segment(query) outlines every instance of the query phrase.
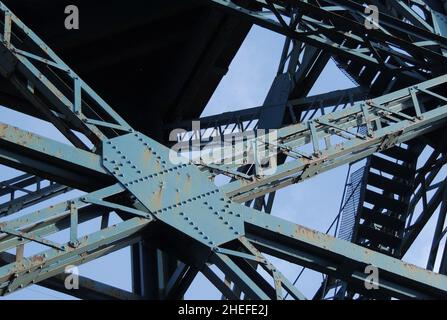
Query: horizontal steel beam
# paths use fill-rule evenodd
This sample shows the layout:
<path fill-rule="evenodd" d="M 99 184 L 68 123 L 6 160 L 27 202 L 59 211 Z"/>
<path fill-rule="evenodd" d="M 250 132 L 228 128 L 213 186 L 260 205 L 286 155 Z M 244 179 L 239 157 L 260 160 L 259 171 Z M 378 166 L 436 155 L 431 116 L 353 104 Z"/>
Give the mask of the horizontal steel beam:
<path fill-rule="evenodd" d="M 314 270 L 340 278 L 347 281 L 360 288 L 364 286 L 366 278 L 365 267 L 371 265 L 379 269 L 378 293 L 382 291 L 396 298 L 419 299 L 436 298 L 445 299 L 447 291 L 447 277 L 417 267 L 377 252 L 359 246 L 289 222 L 267 214 L 258 213 L 245 217 L 246 235 L 250 242 L 262 252 L 295 263 L 301 264 Z"/>
<path fill-rule="evenodd" d="M 262 109 L 272 109 L 279 106 L 274 105 L 266 105 L 268 106 L 257 107 L 231 112 L 189 120 L 171 124 L 165 126 L 165 130 L 186 130 L 175 135 L 175 141 L 170 137 L 169 145 L 176 144 L 177 147 L 192 145 L 208 146 L 211 141 L 222 141 L 234 135 L 258 128 L 258 122 Z M 356 102 L 366 98 L 368 94 L 364 89 L 357 87 L 350 89 L 342 90 L 291 100 L 287 104 L 287 108 L 293 124 L 313 119 L 319 115 L 336 111 L 336 110 L 343 109 Z"/>
<path fill-rule="evenodd" d="M 0 217 L 13 214 L 23 209 L 31 206 L 42 201 L 48 200 L 59 195 L 70 191 L 70 188 L 50 181 L 45 181 L 38 177 L 27 174 L 22 175 L 0 183 L 0 197 L 7 195 L 9 195 L 9 199 L 0 203 Z"/>
<path fill-rule="evenodd" d="M 113 181 L 101 164 L 101 157 L 96 154 L 67 145 L 9 125 L 0 123 L 0 163 L 7 165 L 13 168 L 40 176 L 67 186 L 85 190 L 93 190 L 105 185 L 113 183 Z"/>

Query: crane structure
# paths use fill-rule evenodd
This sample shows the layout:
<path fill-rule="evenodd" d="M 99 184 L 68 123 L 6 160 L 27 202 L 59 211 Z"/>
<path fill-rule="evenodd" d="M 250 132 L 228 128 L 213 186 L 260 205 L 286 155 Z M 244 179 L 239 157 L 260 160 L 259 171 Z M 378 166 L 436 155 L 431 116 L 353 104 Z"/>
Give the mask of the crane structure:
<path fill-rule="evenodd" d="M 442 246 L 446 235 L 447 185 L 442 170 L 447 161 L 447 149 L 444 145 L 447 111 L 447 2 L 430 0 L 221 0 L 134 1 L 127 13 L 119 1 L 8 1 L 0 1 L 0 105 L 45 121 L 67 138 L 64 143 L 0 121 L 0 163 L 23 173 L 0 183 L 0 295 L 6 295 L 35 284 L 83 299 L 181 299 L 199 272 L 222 293 L 223 299 L 447 299 L 447 247 Z M 253 24 L 283 35 L 285 40 L 278 71 L 263 106 L 200 118 L 202 111 Z M 273 206 L 276 192 L 332 169 L 361 161 L 364 165 L 349 175 L 338 220 L 339 232 L 333 236 L 275 217 Z M 126 247 L 131 247 L 132 293 L 80 276 L 78 290 L 67 290 L 64 281 L 66 267 L 84 264 Z M 278 259 L 321 273 L 324 279 L 314 296 L 306 296 L 293 279 L 289 279 L 272 263 Z M 357 85 L 353 88 L 311 96 L 311 91 L 330 59 Z M 401 260 L 434 216 L 437 220 L 426 269 L 411 265 Z M 62 30 L 65 5 L 76 4 L 85 17 L 78 32 Z M 74 190 L 82 192 L 81 196 L 35 210 L 27 210 Z M 175 147 L 193 154 L 212 151 L 214 157 L 179 158 Z M 377 281 L 370 283 L 369 267 L 377 271 Z M 81 225 L 100 220 L 86 231 Z M 120 221 L 112 223 L 112 214 Z"/>

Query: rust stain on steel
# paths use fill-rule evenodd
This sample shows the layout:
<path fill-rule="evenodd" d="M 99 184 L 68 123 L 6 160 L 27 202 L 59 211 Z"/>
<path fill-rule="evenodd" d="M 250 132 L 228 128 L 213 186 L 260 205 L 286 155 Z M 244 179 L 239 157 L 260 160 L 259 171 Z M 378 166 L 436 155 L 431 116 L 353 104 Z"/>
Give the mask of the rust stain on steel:
<path fill-rule="evenodd" d="M 181 199 L 180 194 L 180 190 L 178 189 L 174 190 L 176 191 L 175 196 L 175 203 L 179 203 Z"/>
<path fill-rule="evenodd" d="M 30 260 L 33 264 L 36 263 L 40 264 L 44 263 L 45 259 L 44 257 L 40 255 L 37 255 L 32 257 L 31 256 Z"/>
<path fill-rule="evenodd" d="M 143 152 L 143 159 L 144 163 L 146 163 L 150 162 L 150 161 L 152 157 L 152 152 L 148 149 L 144 149 Z"/>
<path fill-rule="evenodd" d="M 153 192 L 153 199 L 152 203 L 154 204 L 157 209 L 161 209 L 162 205 L 163 193 L 163 188 L 161 185 L 159 189 L 158 190 L 158 191 Z"/>
<path fill-rule="evenodd" d="M 404 267 L 410 272 L 415 272 L 419 270 L 421 270 L 415 266 L 415 265 L 407 263 L 404 263 Z M 428 271 L 427 273 L 429 273 Z"/>

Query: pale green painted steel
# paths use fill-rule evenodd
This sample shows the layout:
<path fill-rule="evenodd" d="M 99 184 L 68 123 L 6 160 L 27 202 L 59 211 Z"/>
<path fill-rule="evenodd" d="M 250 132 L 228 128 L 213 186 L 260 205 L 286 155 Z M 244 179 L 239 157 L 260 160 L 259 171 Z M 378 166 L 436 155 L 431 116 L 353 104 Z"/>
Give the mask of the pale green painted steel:
<path fill-rule="evenodd" d="M 100 98 L 31 31 L 0 2 L 0 10 L 6 14 L 5 28 L 2 38 L 3 54 L 0 58 L 1 71 L 21 90 L 15 72 L 29 80 L 40 93 L 77 128 L 87 135 L 96 145 L 90 152 L 64 145 L 3 124 L 0 128 L 0 152 L 5 162 L 12 166 L 34 168 L 37 164 L 49 159 L 54 161 L 38 172 L 76 183 L 81 183 L 62 170 L 72 167 L 78 169 L 75 175 L 98 176 L 104 188 L 68 202 L 0 224 L 0 230 L 8 234 L 0 238 L 0 249 L 17 248 L 16 261 L 0 266 L 0 293 L 5 294 L 61 273 L 67 265 L 82 264 L 136 242 L 156 231 L 166 232 L 175 245 L 166 249 L 178 254 L 175 249 L 182 248 L 182 241 L 189 241 L 198 251 L 185 252 L 187 262 L 205 273 L 215 283 L 219 282 L 205 264 L 214 263 L 252 299 L 281 299 L 285 290 L 298 299 L 306 298 L 262 255 L 267 254 L 309 267 L 315 270 L 335 275 L 360 287 L 366 277 L 364 269 L 368 264 L 378 268 L 384 280 L 379 285 L 378 292 L 401 298 L 445 298 L 447 294 L 447 277 L 409 265 L 401 261 L 260 212 L 231 201 L 228 195 L 240 200 L 258 196 L 286 184 L 296 182 L 297 177 L 288 177 L 303 170 L 298 180 L 315 175 L 325 170 L 368 155 L 377 150 L 383 150 L 432 130 L 442 124 L 447 114 L 446 98 L 426 90 L 447 82 L 446 75 L 368 102 L 367 113 L 363 104 L 315 119 L 311 128 L 307 123 L 280 129 L 281 144 L 288 148 L 296 148 L 314 142 L 313 155 L 305 161 L 301 156 L 280 166 L 275 176 L 263 178 L 245 185 L 238 182 L 237 188 L 217 188 L 209 178 L 209 174 L 190 163 L 171 164 L 168 148 L 135 131 Z M 100 230 L 77 239 L 74 231 L 64 244 L 49 242 L 45 237 L 62 229 L 77 230 L 75 225 L 99 216 L 103 219 Z M 59 83 L 52 83 L 35 65 L 36 61 L 64 71 L 72 83 L 76 96 L 68 99 L 58 88 Z M 9 23 L 22 30 L 41 50 L 41 56 L 15 48 L 14 36 L 9 34 Z M 84 107 L 79 96 L 81 92 L 93 99 L 95 108 L 108 115 L 110 120 L 91 119 L 83 114 Z M 24 257 L 18 252 L 31 241 L 54 247 L 32 257 Z M 383 124 L 372 127 L 371 137 L 355 135 L 351 130 L 364 122 L 367 114 L 366 122 Z M 318 140 L 332 136 L 341 136 L 348 141 L 342 145 L 321 149 Z M 253 257 L 266 270 L 274 282 L 273 287 L 249 262 Z M 409 48 L 435 59 L 444 59 L 438 53 L 410 44 L 404 44 Z M 110 227 L 107 218 L 111 211 L 119 212 L 124 221 Z M 135 201 L 132 208 L 109 199 L 119 195 Z M 434 109 L 423 109 L 428 96 L 431 100 L 441 100 Z M 442 48 L 445 44 L 445 38 L 435 36 L 430 39 Z M 420 118 L 406 113 L 412 109 L 421 110 Z M 414 89 L 426 98 L 414 102 Z M 363 54 L 353 53 L 358 57 L 376 64 Z M 342 136 L 342 132 L 351 131 L 351 137 Z M 78 212 L 77 219 L 73 217 L 74 206 Z M 51 173 L 59 165 L 61 170 Z M 232 297 L 228 290 L 221 290 Z M 158 230 L 150 229 L 156 224 Z"/>

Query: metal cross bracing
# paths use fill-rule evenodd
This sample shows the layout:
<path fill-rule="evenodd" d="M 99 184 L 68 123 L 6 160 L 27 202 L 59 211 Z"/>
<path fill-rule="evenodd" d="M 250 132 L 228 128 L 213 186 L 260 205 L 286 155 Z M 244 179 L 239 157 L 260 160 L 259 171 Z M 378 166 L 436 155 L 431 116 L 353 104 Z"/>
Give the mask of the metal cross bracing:
<path fill-rule="evenodd" d="M 354 60 L 349 60 L 340 55 L 334 57 L 335 61 L 350 78 L 357 83 L 361 83 L 361 85 L 370 87 L 370 90 L 375 92 L 375 94 L 384 93 L 382 92 L 377 92 L 378 84 L 384 87 L 380 90 L 386 89 L 386 93 L 392 86 L 401 85 L 405 83 L 402 79 L 398 83 L 395 77 L 391 77 L 390 74 L 386 74 L 381 72 L 373 71 L 374 69 L 370 67 L 366 68 Z M 410 16 L 413 21 L 417 18 L 420 20 L 421 14 L 417 10 L 409 9 L 408 5 L 401 2 L 390 4 L 389 1 L 382 3 L 376 1 L 372 4 L 380 6 L 385 9 L 388 15 L 388 12 L 396 13 L 396 11 L 402 14 L 402 9 L 404 9 L 406 18 Z M 417 3 L 413 2 L 413 5 L 417 5 L 419 10 L 425 11 L 426 17 L 430 17 L 432 14 L 434 20 L 433 25 L 440 30 L 441 26 L 437 25 L 437 20 L 442 19 L 442 15 L 438 14 L 437 12 L 428 10 L 428 15 L 426 10 L 428 7 L 423 3 L 419 2 Z M 440 68 L 437 68 L 433 71 L 438 72 Z M 336 9 L 340 12 L 340 7 Z M 279 18 L 277 22 L 281 22 Z M 363 13 L 359 12 L 360 16 Z M 343 58 L 346 61 L 343 63 Z M 278 14 L 274 17 L 277 18 Z M 389 82 L 388 86 L 385 85 Z M 373 84 L 370 86 L 370 82 Z"/>
<path fill-rule="evenodd" d="M 426 141 L 429 145 L 422 154 L 421 149 L 424 144 L 420 141 L 412 141 L 412 145 L 401 145 L 388 150 L 381 155 L 371 157 L 366 164 L 351 175 L 350 190 L 346 195 L 342 224 L 339 235 L 340 237 L 394 257 L 403 258 L 411 246 L 431 218 L 437 213 L 438 216 L 431 249 L 428 256 L 427 269 L 434 270 L 435 266 L 435 260 L 439 262 L 439 272 L 445 275 L 445 264 L 440 244 L 446 233 L 444 226 L 444 187 L 445 173 L 442 169 L 446 159 L 443 145 L 433 145 L 433 141 Z M 349 290 L 349 285 L 339 282 L 334 278 L 327 278 L 325 283 L 320 289 L 318 295 L 326 296 L 332 289 L 337 298 L 352 298 L 356 291 Z M 379 202 L 377 192 L 383 192 L 383 201 Z M 420 161 L 417 165 L 414 160 L 419 157 Z M 384 165 L 378 168 L 378 163 Z"/>
<path fill-rule="evenodd" d="M 391 5 L 396 10 L 387 10 L 379 30 L 366 31 L 361 22 L 364 1 L 245 1 L 248 6 L 242 7 L 230 1 L 211 0 L 203 2 L 216 5 L 287 36 L 278 74 L 263 106 L 253 112 L 259 129 L 277 129 L 278 139 L 273 142 L 262 136 L 256 138 L 262 148 L 271 150 L 278 160 L 276 172 L 266 175 L 262 167 L 215 163 L 211 167 L 185 161 L 174 164 L 170 159 L 170 149 L 134 129 L 102 99 L 33 32 L 0 2 L 1 42 L 0 73 L 69 140 L 69 145 L 5 124 L 0 124 L 0 163 L 31 174 L 8 182 L 9 190 L 29 178 L 28 184 L 46 178 L 56 189 L 22 202 L 23 207 L 45 200 L 67 187 L 86 192 L 82 196 L 47 208 L 19 215 L 8 210 L 9 217 L 0 224 L 0 294 L 7 294 L 36 283 L 61 291 L 60 274 L 66 266 L 82 264 L 128 246 L 133 247 L 134 294 L 83 278 L 78 297 L 126 299 L 141 298 L 173 299 L 182 297 L 199 271 L 229 299 L 284 299 L 286 295 L 295 299 L 309 299 L 267 259 L 268 255 L 311 269 L 348 284 L 350 291 L 369 297 L 422 298 L 445 298 L 447 293 L 447 277 L 439 273 L 445 270 L 445 257 L 438 273 L 413 266 L 399 260 L 441 202 L 442 208 L 432 250 L 436 252 L 444 233 L 445 201 L 443 184 L 424 174 L 426 169 L 435 176 L 444 156 L 434 156 L 421 171 L 415 170 L 414 185 L 423 185 L 422 191 L 406 197 L 408 230 L 404 230 L 399 256 L 394 257 L 377 251 L 376 247 L 366 247 L 329 236 L 278 218 L 271 214 L 274 192 L 328 170 L 417 140 L 434 141 L 447 120 L 446 76 L 442 71 L 446 58 L 444 52 L 447 41 L 443 36 L 442 26 L 431 6 L 420 1 L 397 1 Z M 332 93 L 322 97 L 305 98 L 331 56 L 359 85 L 359 89 Z M 367 291 L 364 284 L 368 276 L 364 271 L 369 264 L 380 270 L 379 290 Z M 101 223 L 95 231 L 82 236 L 79 231 L 80 224 L 100 218 Z M 226 174 L 233 180 L 218 188 L 213 181 L 217 174 Z M 213 147 L 225 156 L 228 148 L 239 158 L 237 143 L 231 146 Z M 421 214 L 412 214 L 420 198 L 425 205 Z M 44 251 L 29 254 L 28 248 L 37 242 Z M 419 6 L 427 16 L 421 17 L 410 5 Z M 121 222 L 111 225 L 110 214 L 116 214 Z M 317 99 L 319 112 L 304 115 L 306 111 L 317 110 L 312 99 Z M 437 191 L 429 201 L 426 195 L 428 189 Z M 385 2 L 372 1 L 384 11 Z M 277 23 L 261 9 L 270 10 Z M 215 126 L 215 119 L 209 119 L 209 127 Z M 371 74 L 379 80 L 371 85 Z M 433 153 L 444 154 L 438 146 Z M 352 69 L 362 65 L 357 75 Z M 221 122 L 235 121 L 228 117 Z"/>

